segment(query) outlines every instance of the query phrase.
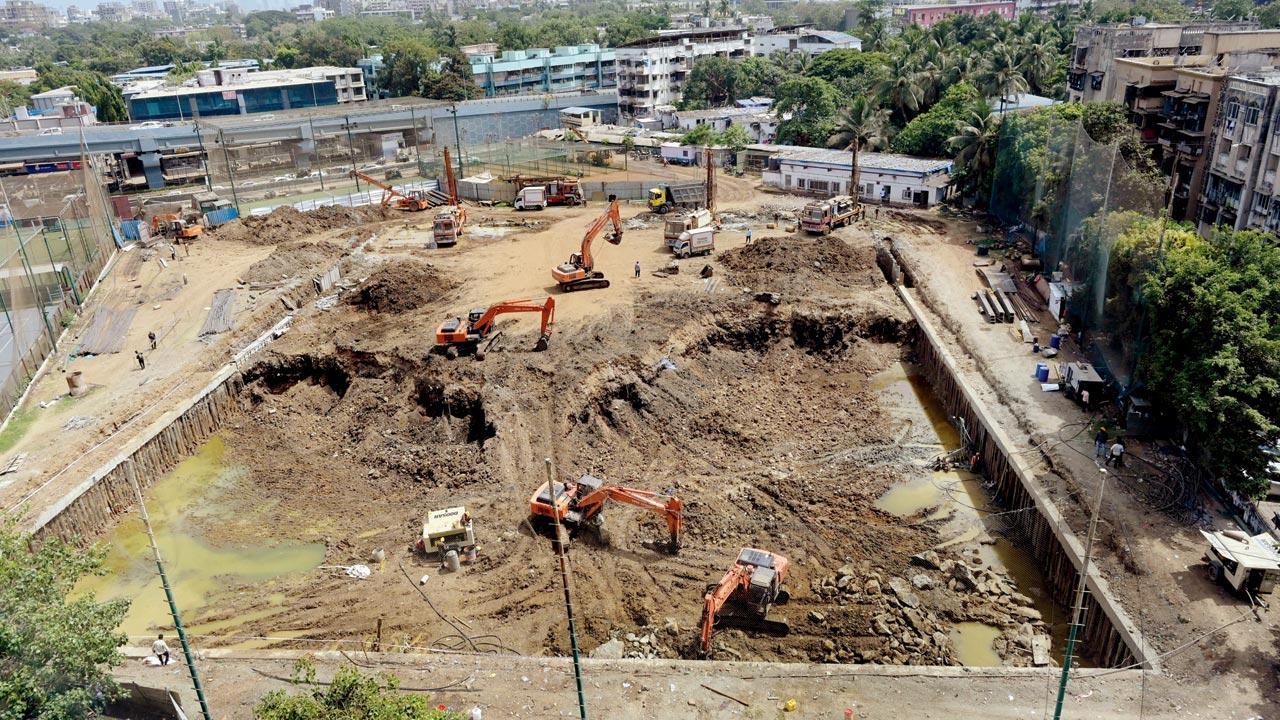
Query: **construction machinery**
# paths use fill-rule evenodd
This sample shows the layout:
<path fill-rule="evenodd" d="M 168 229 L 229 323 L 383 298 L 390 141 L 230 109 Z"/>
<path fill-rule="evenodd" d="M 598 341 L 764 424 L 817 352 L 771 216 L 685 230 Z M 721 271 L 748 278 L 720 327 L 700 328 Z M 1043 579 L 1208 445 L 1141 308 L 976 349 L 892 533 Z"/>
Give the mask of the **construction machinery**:
<path fill-rule="evenodd" d="M 801 226 L 806 232 L 825 235 L 840 227 L 851 224 L 861 216 L 862 208 L 856 199 L 850 196 L 842 195 L 823 200 L 814 201 L 806 204 L 801 213 Z"/>
<path fill-rule="evenodd" d="M 422 535 L 415 544 L 415 550 L 419 553 L 428 556 L 436 556 L 442 566 L 453 572 L 457 572 L 462 562 L 474 563 L 478 549 L 473 529 L 472 520 L 464 505 L 440 510 L 430 511 L 422 527 Z"/>
<path fill-rule="evenodd" d="M 530 512 L 536 527 L 543 530 L 554 527 L 556 520 L 572 537 L 584 527 L 591 527 L 603 543 L 608 541 L 603 528 L 603 510 L 608 501 L 620 502 L 663 515 L 668 526 L 669 538 L 661 547 L 672 555 L 679 551 L 682 541 L 683 503 L 673 494 L 666 494 L 607 484 L 602 480 L 586 473 L 579 480 L 561 483 L 548 481 L 540 486 L 530 499 Z"/>
<path fill-rule="evenodd" d="M 700 208 L 707 205 L 707 189 L 705 183 L 691 183 L 679 185 L 663 185 L 654 187 L 649 190 L 648 204 L 651 211 L 660 214 L 665 214 L 676 208 Z"/>
<path fill-rule="evenodd" d="M 437 247 L 455 245 L 464 228 L 467 217 L 466 211 L 460 202 L 456 177 L 453 172 L 449 148 L 445 147 L 443 151 L 443 161 L 448 199 L 448 204 L 439 209 L 433 221 L 433 238 Z"/>
<path fill-rule="evenodd" d="M 483 353 L 477 346 L 491 336 L 496 318 L 504 313 L 535 312 L 541 313 L 541 325 L 539 338 L 535 346 L 534 351 L 545 351 L 549 345 L 550 327 L 554 320 L 554 298 L 548 297 L 542 302 L 527 300 L 511 300 L 500 302 L 489 307 L 472 309 L 465 320 L 459 317 L 450 318 L 442 323 L 436 331 L 436 343 L 449 357 L 454 358 L 463 350 L 472 351 L 477 359 L 483 359 Z"/>
<path fill-rule="evenodd" d="M 674 241 L 679 240 L 682 234 L 688 231 L 714 226 L 714 220 L 710 210 L 702 209 L 679 215 L 668 217 L 664 224 L 664 239 L 668 247 L 672 246 Z"/>
<path fill-rule="evenodd" d="M 718 627 L 735 627 L 783 635 L 789 633 L 789 626 L 785 620 L 770 620 L 766 617 L 771 606 L 783 604 L 789 600 L 789 593 L 781 587 L 790 564 L 788 559 L 775 553 L 752 548 L 743 548 L 734 563 L 718 584 L 708 586 L 704 595 L 704 605 L 700 625 L 699 651 L 704 658 L 710 653 L 713 630 Z"/>
<path fill-rule="evenodd" d="M 517 192 L 517 198 L 523 191 L 541 188 L 546 205 L 557 205 L 576 206 L 585 202 L 585 198 L 578 180 L 561 176 L 527 177 L 518 175 L 508 179 L 515 185 Z"/>
<path fill-rule="evenodd" d="M 605 238 L 607 242 L 616 245 L 621 243 L 623 232 L 620 216 L 620 207 L 615 195 L 610 195 L 608 208 L 604 213 L 594 220 L 583 236 L 579 252 L 571 255 L 568 261 L 552 269 L 552 274 L 561 290 L 567 292 L 608 287 L 610 283 L 602 273 L 594 269 L 594 259 L 591 254 L 592 243 L 608 225 L 612 224 L 612 230 Z"/>
<path fill-rule="evenodd" d="M 167 237 L 179 240 L 192 240 L 200 236 L 203 232 L 203 227 L 200 222 L 177 213 L 157 214 L 151 218 L 150 228 L 153 236 Z"/>
<path fill-rule="evenodd" d="M 365 173 L 353 169 L 347 173 L 349 177 L 362 180 L 372 186 L 380 188 L 383 192 L 380 205 L 384 209 L 391 207 L 393 198 L 395 209 L 413 212 L 418 212 L 426 210 L 432 207 L 433 203 L 426 193 L 422 191 L 401 192 L 392 186 Z"/>
<path fill-rule="evenodd" d="M 1265 532 L 1253 536 L 1240 530 L 1212 531 L 1199 530 L 1209 546 L 1203 557 L 1208 564 L 1211 577 L 1216 581 L 1223 583 L 1239 594 L 1247 596 L 1253 601 L 1270 594 L 1280 579 L 1280 556 L 1275 539 Z"/>

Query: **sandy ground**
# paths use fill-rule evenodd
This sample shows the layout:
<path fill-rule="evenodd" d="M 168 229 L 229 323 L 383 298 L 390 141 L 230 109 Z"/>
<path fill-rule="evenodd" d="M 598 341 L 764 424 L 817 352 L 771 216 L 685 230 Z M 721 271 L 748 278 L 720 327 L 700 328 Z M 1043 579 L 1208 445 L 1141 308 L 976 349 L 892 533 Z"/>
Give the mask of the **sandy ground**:
<path fill-rule="evenodd" d="M 1133 456 L 1124 471 L 1112 470 L 1103 507 L 1099 565 L 1112 588 L 1148 638 L 1163 654 L 1198 641 L 1164 660 L 1169 675 L 1191 683 L 1211 676 L 1224 707 L 1245 708 L 1263 717 L 1275 716 L 1278 684 L 1276 638 L 1280 629 L 1274 613 L 1261 608 L 1255 616 L 1245 601 L 1209 580 L 1203 559 L 1204 543 L 1198 528 L 1235 528 L 1221 507 L 1208 496 L 1174 487 L 1143 459 L 1156 460 L 1155 446 L 1131 440 L 1127 447 Z M 895 237 L 918 275 L 918 291 L 957 343 L 962 365 L 1007 426 L 1039 463 L 1039 478 L 1071 520 L 1074 530 L 1083 537 L 1088 510 L 1095 501 L 1100 476 L 1093 452 L 1093 424 L 1102 423 L 1114 429 L 1113 410 L 1088 413 L 1059 393 L 1043 393 L 1032 376 L 1037 357 L 1004 326 L 985 323 L 970 296 L 983 282 L 973 271 L 974 248 L 964 241 L 978 235 L 975 223 L 929 214 L 926 224 L 904 217 L 892 220 L 886 213 L 878 232 Z M 1064 360 L 1079 358 L 1074 342 L 1065 345 Z M 1054 328 L 1042 323 L 1034 332 L 1046 337 Z M 1190 499 L 1195 509 L 1189 512 L 1181 501 Z"/>

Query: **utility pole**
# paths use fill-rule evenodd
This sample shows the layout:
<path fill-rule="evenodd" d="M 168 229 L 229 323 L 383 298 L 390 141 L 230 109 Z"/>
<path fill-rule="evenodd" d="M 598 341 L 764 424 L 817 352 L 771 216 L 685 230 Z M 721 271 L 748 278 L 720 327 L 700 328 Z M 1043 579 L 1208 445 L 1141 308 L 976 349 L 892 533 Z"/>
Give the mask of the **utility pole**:
<path fill-rule="evenodd" d="M 570 638 L 580 720 L 588 720 L 581 670 L 579 648 L 577 642 L 575 621 L 569 579 L 568 559 L 565 550 L 567 542 L 567 533 L 561 524 L 559 512 L 559 490 L 554 479 L 551 458 L 545 458 L 545 467 L 552 499 L 555 539 L 555 546 L 557 551 L 560 574 L 568 621 L 568 627 Z"/>
<path fill-rule="evenodd" d="M 449 112 L 453 115 L 453 122 L 455 130 L 455 142 L 458 154 L 459 174 L 459 178 L 465 178 L 465 165 L 460 140 L 460 133 L 457 109 L 456 103 L 449 108 Z"/>
<path fill-rule="evenodd" d="M 351 130 L 353 125 L 350 121 L 349 116 L 344 116 L 345 121 L 342 127 L 347 133 L 349 145 L 349 155 L 353 173 L 352 176 L 355 181 L 356 189 L 357 194 L 361 192 L 361 188 L 359 178 L 356 174 L 358 171 L 354 150 L 353 138 Z"/>
<path fill-rule="evenodd" d="M 145 505 L 144 499 L 136 479 L 130 474 L 130 480 L 139 508 L 140 513 L 166 597 L 171 615 L 181 644 L 191 680 L 205 720 L 211 720 L 211 716 L 205 696 L 199 672 L 196 666 L 166 572 Z"/>
<path fill-rule="evenodd" d="M 1084 556 L 1073 609 L 1073 614 L 1064 654 L 1064 658 L 1054 714 L 1054 720 L 1060 720 L 1062 713 L 1069 673 L 1072 666 L 1074 650 L 1083 618 L 1083 609 L 1088 573 L 1090 567 L 1092 546 L 1094 541 L 1107 479 L 1107 472 L 1105 468 L 1099 468 L 1101 480 L 1097 498 L 1089 524 Z"/>
<path fill-rule="evenodd" d="M 308 116 L 308 121 L 313 151 L 313 158 L 318 169 L 321 191 L 325 191 L 324 178 L 323 163 L 319 152 L 318 141 L 316 137 L 314 125 L 312 117 Z"/>
<path fill-rule="evenodd" d="M 234 203 L 238 214 L 242 214 L 235 185 L 234 174 L 231 164 L 223 130 L 219 128 L 218 136 L 220 145 L 224 154 L 224 159 L 227 169 Z"/>
<path fill-rule="evenodd" d="M 209 170 L 209 165 L 207 155 L 207 151 L 203 142 L 199 121 L 195 119 L 194 127 L 197 137 L 202 166 L 204 172 L 206 188 L 207 191 L 212 191 L 212 179 Z"/>
<path fill-rule="evenodd" d="M 859 182 L 859 158 L 860 138 L 855 136 L 852 144 L 851 173 L 849 194 L 857 204 L 861 204 Z"/>

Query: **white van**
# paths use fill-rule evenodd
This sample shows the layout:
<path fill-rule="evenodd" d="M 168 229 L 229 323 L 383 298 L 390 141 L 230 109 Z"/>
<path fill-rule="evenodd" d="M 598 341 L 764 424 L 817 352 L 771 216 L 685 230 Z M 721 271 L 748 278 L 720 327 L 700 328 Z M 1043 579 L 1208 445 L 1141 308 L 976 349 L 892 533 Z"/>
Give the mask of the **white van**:
<path fill-rule="evenodd" d="M 547 200 L 544 186 L 529 186 L 520 190 L 514 202 L 514 208 L 517 210 L 543 210 L 547 205 Z"/>
<path fill-rule="evenodd" d="M 702 227 L 683 232 L 678 239 L 670 242 L 669 246 L 675 255 L 682 258 L 686 258 L 696 255 L 708 255 L 714 251 L 714 244 L 715 232 L 713 227 Z"/>

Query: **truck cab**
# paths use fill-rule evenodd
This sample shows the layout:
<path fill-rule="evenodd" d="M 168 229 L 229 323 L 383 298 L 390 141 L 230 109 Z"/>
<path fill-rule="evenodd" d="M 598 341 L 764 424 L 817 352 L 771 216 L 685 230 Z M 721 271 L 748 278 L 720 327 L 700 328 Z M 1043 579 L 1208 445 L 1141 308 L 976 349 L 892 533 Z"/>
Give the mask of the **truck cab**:
<path fill-rule="evenodd" d="M 455 246 L 462 231 L 458 210 L 455 206 L 446 206 L 439 211 L 434 218 L 433 225 L 433 239 L 438 247 Z"/>
<path fill-rule="evenodd" d="M 675 255 L 682 258 L 686 258 L 696 255 L 710 255 L 714 250 L 715 230 L 712 226 L 707 226 L 684 231 L 675 241 L 668 241 L 668 245 Z"/>
<path fill-rule="evenodd" d="M 546 190 L 541 186 L 529 186 L 520 190 L 516 197 L 513 205 L 516 210 L 541 210 L 546 208 L 548 204 L 548 200 Z"/>

